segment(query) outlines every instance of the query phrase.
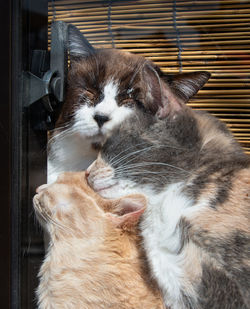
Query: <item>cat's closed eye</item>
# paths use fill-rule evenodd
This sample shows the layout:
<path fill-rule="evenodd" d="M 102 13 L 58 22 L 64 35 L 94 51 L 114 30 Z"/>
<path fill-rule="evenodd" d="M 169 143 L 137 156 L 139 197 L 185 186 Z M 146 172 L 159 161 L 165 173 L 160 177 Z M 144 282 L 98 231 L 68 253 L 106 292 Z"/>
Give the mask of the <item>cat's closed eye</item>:
<path fill-rule="evenodd" d="M 120 103 L 120 105 L 127 106 L 127 107 L 131 107 L 136 103 L 134 99 L 130 98 L 125 98 L 127 99 L 123 99 Z"/>
<path fill-rule="evenodd" d="M 126 92 L 126 94 L 122 93 L 122 95 L 119 101 L 119 104 L 117 105 L 121 106 L 132 107 L 136 105 L 139 107 L 142 105 L 145 99 L 140 90 L 139 89 L 135 89 L 134 91 L 133 89 L 133 93 Z"/>
<path fill-rule="evenodd" d="M 84 89 L 85 90 L 82 90 L 79 96 L 79 100 L 78 98 L 79 103 L 83 103 L 82 104 L 87 102 L 88 103 L 93 103 L 93 102 L 95 99 L 95 95 L 93 91 Z"/>

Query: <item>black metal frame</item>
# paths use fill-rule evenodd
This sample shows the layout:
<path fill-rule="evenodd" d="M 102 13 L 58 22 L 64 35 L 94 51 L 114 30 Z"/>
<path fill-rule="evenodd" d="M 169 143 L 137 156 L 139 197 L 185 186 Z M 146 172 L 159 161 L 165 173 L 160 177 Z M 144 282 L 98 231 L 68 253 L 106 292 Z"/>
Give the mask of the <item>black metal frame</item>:
<path fill-rule="evenodd" d="M 1 91 L 0 114 L 0 143 L 1 147 L 0 158 L 1 169 L 0 180 L 1 212 L 0 221 L 0 239 L 1 243 L 0 266 L 1 279 L 0 284 L 0 308 L 23 309 L 36 308 L 34 290 L 37 284 L 37 272 L 43 253 L 42 234 L 34 224 L 32 205 L 32 198 L 36 187 L 46 181 L 46 153 L 47 131 L 33 131 L 31 124 L 33 118 L 33 113 L 39 111 L 42 102 L 37 102 L 30 108 L 24 108 L 22 76 L 23 72 L 32 69 L 31 54 L 33 49 L 47 49 L 47 40 L 48 0 L 35 1 L 31 0 L 13 0 L 11 1 L 0 1 L 0 36 L 2 43 L 0 51 L 1 70 L 0 79 Z"/>
<path fill-rule="evenodd" d="M 0 66 L 1 70 L 0 79 L 1 91 L 0 114 L 0 143 L 1 147 L 0 156 L 0 190 L 1 204 L 0 227 L 0 241 L 1 245 L 0 264 L 0 271 L 1 275 L 0 286 L 0 290 L 1 308 L 9 308 L 10 300 L 10 267 L 11 261 L 10 257 L 11 237 L 10 231 L 11 225 L 10 200 L 10 162 L 11 164 L 10 154 L 11 132 L 10 134 L 11 126 L 9 117 L 10 113 L 10 66 L 10 21 L 11 7 L 9 1 L 0 1 L 0 19 L 1 23 L 0 32 L 0 36 L 2 44 L 0 51 Z"/>

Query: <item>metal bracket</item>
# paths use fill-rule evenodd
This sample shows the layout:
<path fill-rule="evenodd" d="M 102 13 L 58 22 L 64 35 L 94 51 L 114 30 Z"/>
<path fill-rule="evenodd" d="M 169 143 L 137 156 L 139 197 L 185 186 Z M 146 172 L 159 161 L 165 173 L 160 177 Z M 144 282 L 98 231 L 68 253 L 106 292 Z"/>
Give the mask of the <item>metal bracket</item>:
<path fill-rule="evenodd" d="M 46 57 L 49 53 L 43 50 L 33 51 L 32 60 L 33 63 L 32 68 L 32 72 L 23 72 L 23 82 L 25 102 L 26 102 L 25 106 L 28 107 L 42 98 L 44 108 L 48 112 L 47 116 L 55 111 L 58 105 L 61 105 L 64 100 L 65 84 L 67 73 L 68 60 L 67 45 L 67 24 L 61 21 L 52 22 L 51 29 L 51 46 L 49 66 L 48 70 L 44 72 L 43 69 L 46 64 Z"/>

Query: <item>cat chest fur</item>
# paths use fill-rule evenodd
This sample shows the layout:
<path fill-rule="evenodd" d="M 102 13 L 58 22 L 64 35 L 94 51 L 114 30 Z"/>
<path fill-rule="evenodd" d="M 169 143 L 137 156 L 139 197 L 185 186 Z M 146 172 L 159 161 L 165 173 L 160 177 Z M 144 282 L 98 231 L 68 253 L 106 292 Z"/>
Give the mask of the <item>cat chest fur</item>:
<path fill-rule="evenodd" d="M 201 210 L 205 206 L 205 201 L 194 205 L 191 200 L 182 193 L 183 183 L 177 183 L 169 185 L 167 189 L 158 195 L 149 194 L 148 192 L 147 196 L 154 196 L 154 198 L 149 198 L 149 202 L 147 210 L 144 215 L 141 225 L 142 235 L 144 239 L 144 245 L 151 267 L 153 275 L 157 280 L 159 285 L 162 290 L 165 301 L 165 303 L 175 309 L 185 308 L 182 298 L 182 292 L 188 293 L 190 297 L 195 298 L 195 292 L 192 286 L 188 281 L 186 271 L 186 266 L 187 255 L 193 255 L 191 251 L 195 249 L 188 246 L 181 249 L 182 239 L 181 230 L 179 224 L 181 219 L 186 218 L 190 218 Z M 195 273 L 190 275 L 197 276 L 197 269 L 193 269 Z"/>

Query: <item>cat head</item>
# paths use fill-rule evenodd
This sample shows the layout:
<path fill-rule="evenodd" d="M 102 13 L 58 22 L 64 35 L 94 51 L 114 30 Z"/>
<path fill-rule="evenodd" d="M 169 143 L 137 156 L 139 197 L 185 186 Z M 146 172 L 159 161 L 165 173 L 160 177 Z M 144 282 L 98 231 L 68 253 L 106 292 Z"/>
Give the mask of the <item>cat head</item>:
<path fill-rule="evenodd" d="M 150 61 L 138 55 L 114 49 L 96 49 L 87 41 L 76 27 L 68 25 L 68 48 L 70 56 L 70 67 L 68 75 L 66 100 L 63 106 L 61 114 L 57 123 L 57 127 L 68 125 L 70 132 L 75 132 L 84 137 L 88 137 L 95 142 L 109 135 L 112 130 L 131 115 L 135 109 L 140 109 L 158 116 L 159 118 L 163 118 L 172 112 L 169 108 L 168 101 L 176 102 L 175 108 L 179 108 L 179 103 L 188 101 L 206 82 L 211 75 L 206 72 L 200 72 L 171 75 L 164 75 L 160 69 Z"/>
<path fill-rule="evenodd" d="M 149 192 L 162 192 L 169 184 L 191 182 L 199 172 L 204 176 L 198 183 L 203 184 L 206 178 L 209 182 L 209 174 L 218 170 L 224 161 L 233 162 L 235 158 L 244 157 L 243 151 L 224 124 L 214 117 L 204 112 L 196 111 L 185 105 L 179 105 L 177 109 L 174 102 L 169 102 L 171 112 L 166 118 L 162 119 L 149 114 L 137 113 L 121 124 L 106 141 L 101 149 L 97 159 L 87 170 L 89 184 L 104 197 L 112 198 L 126 194 L 141 192 L 149 197 Z"/>
<path fill-rule="evenodd" d="M 114 200 L 107 200 L 102 198 L 93 191 L 87 184 L 84 172 L 70 173 L 71 172 L 60 175 L 55 183 L 48 185 L 43 185 L 38 188 L 33 200 L 34 207 L 37 217 L 42 225 L 48 232 L 52 239 L 55 237 L 63 239 L 66 237 L 88 238 L 87 239 L 104 237 L 108 230 L 119 230 L 132 232 L 136 230 L 136 226 L 146 206 L 146 200 L 144 196 L 139 194 L 124 197 Z"/>

